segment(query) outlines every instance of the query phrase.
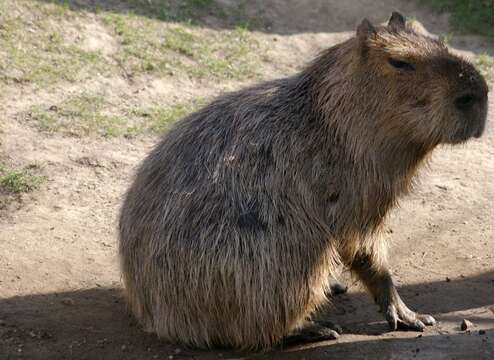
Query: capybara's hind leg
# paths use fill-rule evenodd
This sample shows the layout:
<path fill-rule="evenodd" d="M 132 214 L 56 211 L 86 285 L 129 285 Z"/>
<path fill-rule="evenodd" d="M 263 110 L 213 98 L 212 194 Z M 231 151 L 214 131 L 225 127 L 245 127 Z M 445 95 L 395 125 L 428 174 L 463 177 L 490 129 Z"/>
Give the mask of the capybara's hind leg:
<path fill-rule="evenodd" d="M 328 340 L 336 340 L 339 336 L 338 332 L 330 328 L 324 326 L 318 323 L 311 321 L 306 321 L 303 326 L 299 327 L 294 330 L 287 336 L 282 340 L 282 345 L 286 346 L 295 344 L 304 343 L 314 342 Z"/>

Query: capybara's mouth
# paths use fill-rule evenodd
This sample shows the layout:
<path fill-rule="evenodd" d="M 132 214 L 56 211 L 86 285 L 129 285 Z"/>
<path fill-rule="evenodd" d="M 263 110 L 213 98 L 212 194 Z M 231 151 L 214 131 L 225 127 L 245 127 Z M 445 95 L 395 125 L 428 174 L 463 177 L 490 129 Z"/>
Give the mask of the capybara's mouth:
<path fill-rule="evenodd" d="M 475 138 L 479 138 L 483 135 L 484 129 L 482 128 L 478 130 L 474 135 Z"/>
<path fill-rule="evenodd" d="M 485 116 L 482 120 L 477 123 L 477 129 L 474 131 L 473 136 L 475 138 L 479 138 L 483 135 L 485 128 L 486 122 L 486 118 Z"/>
<path fill-rule="evenodd" d="M 465 142 L 472 138 L 479 138 L 483 135 L 485 126 L 485 122 L 478 122 L 480 123 L 473 124 L 459 129 L 446 142 L 452 144 L 457 144 Z"/>
<path fill-rule="evenodd" d="M 480 123 L 478 128 L 473 135 L 473 137 L 477 139 L 483 135 L 484 134 L 485 126 L 485 121 L 484 121 Z"/>

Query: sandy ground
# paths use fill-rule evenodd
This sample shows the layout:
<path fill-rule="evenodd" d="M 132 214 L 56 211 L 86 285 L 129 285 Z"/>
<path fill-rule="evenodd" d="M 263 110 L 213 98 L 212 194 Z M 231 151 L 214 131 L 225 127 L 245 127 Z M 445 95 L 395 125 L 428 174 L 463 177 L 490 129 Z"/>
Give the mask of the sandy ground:
<path fill-rule="evenodd" d="M 325 315 L 342 324 L 345 334 L 338 340 L 278 350 L 265 354 L 250 354 L 222 351 L 196 352 L 160 342 L 153 335 L 145 334 L 126 312 L 121 296 L 121 284 L 116 255 L 116 215 L 124 192 L 138 163 L 156 141 L 155 137 L 145 136 L 132 139 L 73 138 L 56 135 L 46 136 L 25 125 L 18 115 L 34 104 L 48 105 L 56 99 L 85 87 L 100 87 L 114 97 L 135 97 L 135 101 L 153 98 L 165 98 L 172 94 L 212 94 L 240 86 L 236 83 L 213 84 L 207 83 L 171 82 L 161 79 L 138 78 L 129 84 L 123 76 L 113 79 L 96 79 L 80 84 L 59 84 L 49 89 L 37 89 L 28 85 L 10 86 L 4 93 L 2 101 L 2 151 L 17 164 L 40 163 L 47 180 L 40 190 L 14 198 L 0 197 L 0 359 L 238 359 L 243 358 L 266 359 L 494 359 L 494 241 L 494 131 L 490 123 L 484 137 L 459 148 L 444 148 L 436 151 L 428 169 L 423 170 L 417 192 L 402 201 L 401 208 L 392 213 L 386 234 L 391 243 L 391 266 L 402 296 L 411 307 L 436 316 L 438 325 L 420 334 L 415 332 L 389 332 L 376 307 L 358 284 L 349 279 L 350 293 L 336 297 L 324 311 Z M 384 21 L 392 9 L 397 9 L 420 20 L 433 33 L 447 32 L 447 17 L 435 15 L 411 1 L 332 0 L 270 1 L 252 1 L 247 10 L 253 13 L 263 12 L 263 21 L 254 35 L 270 49 L 267 55 L 273 62 L 263 70 L 264 77 L 268 78 L 292 72 L 320 50 L 346 38 L 360 18 L 366 16 L 376 22 Z M 453 38 L 453 44 L 467 55 L 482 51 L 494 53 L 485 39 L 471 36 Z M 88 17 L 86 46 L 116 46 L 110 35 L 101 33 Z M 459 324 L 464 317 L 475 323 L 471 331 L 460 331 Z M 491 124 L 494 116 L 494 106 L 490 104 Z"/>

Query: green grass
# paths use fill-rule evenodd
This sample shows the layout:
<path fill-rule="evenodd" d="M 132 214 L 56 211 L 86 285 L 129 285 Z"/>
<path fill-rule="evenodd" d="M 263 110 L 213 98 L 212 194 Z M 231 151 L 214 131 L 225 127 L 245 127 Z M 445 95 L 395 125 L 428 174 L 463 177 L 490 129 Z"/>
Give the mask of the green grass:
<path fill-rule="evenodd" d="M 189 25 L 165 23 L 144 17 L 128 14 L 107 13 L 103 17 L 106 24 L 113 29 L 121 45 L 115 57 L 120 64 L 130 73 L 147 73 L 162 76 L 183 76 L 198 79 L 231 79 L 242 80 L 256 76 L 256 69 L 259 63 L 258 53 L 259 45 L 245 28 L 238 27 L 233 30 L 214 31 L 209 29 L 193 27 Z"/>
<path fill-rule="evenodd" d="M 93 3 L 88 1 L 84 2 L 72 0 L 42 0 L 49 3 L 57 4 L 61 10 L 81 11 L 99 13 L 111 13 L 132 14 L 168 22 L 178 22 L 189 24 L 199 25 L 204 24 L 204 17 L 214 18 L 223 26 L 232 26 L 258 23 L 260 14 L 262 10 L 258 11 L 257 16 L 253 17 L 247 15 L 246 10 L 247 0 L 239 0 L 230 5 L 226 5 L 216 0 L 137 0 L 103 1 Z"/>
<path fill-rule="evenodd" d="M 194 79 L 226 79 L 243 80 L 256 76 L 259 63 L 259 44 L 246 29 L 249 23 L 239 14 L 245 11 L 237 9 L 228 16 L 214 0 L 186 0 L 182 1 L 160 0 L 128 0 L 117 3 L 98 3 L 92 7 L 75 1 L 19 0 L 14 2 L 0 0 L 0 83 L 32 83 L 45 86 L 61 81 L 75 82 L 100 74 L 111 76 L 125 71 L 126 75 L 133 76 L 145 74 L 186 77 Z M 82 48 L 80 43 L 85 34 L 81 25 L 88 21 L 94 21 L 94 16 L 88 18 L 88 12 L 95 12 L 97 20 L 113 34 L 118 44 L 117 52 L 106 57 L 98 51 L 89 51 Z M 242 25 L 229 30 L 213 30 L 208 27 L 201 27 L 201 17 L 214 15 L 218 18 L 236 18 L 235 22 Z"/>
<path fill-rule="evenodd" d="M 8 166 L 4 163 L 0 162 L 0 191 L 10 193 L 18 193 L 29 192 L 37 189 L 44 179 L 44 177 L 34 174 L 35 170 L 40 167 L 37 165 L 32 165 L 20 170 L 13 169 Z"/>
<path fill-rule="evenodd" d="M 107 101 L 101 96 L 82 94 L 68 99 L 55 106 L 48 108 L 37 106 L 33 107 L 26 116 L 27 120 L 39 130 L 48 133 L 60 133 L 65 135 L 78 137 L 87 136 L 118 137 L 118 136 L 131 137 L 143 134 L 152 134 L 161 133 L 172 123 L 197 109 L 205 103 L 205 99 L 199 98 L 167 106 L 146 108 L 133 108 L 119 109 L 119 113 L 110 113 L 109 109 L 114 109 L 114 105 Z"/>
<path fill-rule="evenodd" d="M 204 98 L 197 98 L 192 100 L 175 104 L 170 106 L 162 107 L 154 107 L 147 109 L 135 109 L 130 112 L 135 119 L 139 119 L 140 126 L 137 127 L 137 132 L 157 133 L 161 133 L 168 128 L 171 124 L 196 110 L 205 104 L 206 102 Z"/>
<path fill-rule="evenodd" d="M 88 11 L 97 13 L 110 12 L 130 13 L 157 19 L 164 21 L 174 21 L 191 22 L 200 21 L 201 15 L 208 13 L 214 14 L 221 11 L 221 7 L 217 5 L 214 0 L 124 0 L 114 1 L 84 2 L 72 0 L 42 0 L 48 3 L 58 5 L 61 12 L 67 10 L 74 11 Z"/>
<path fill-rule="evenodd" d="M 476 65 L 479 70 L 490 82 L 494 81 L 494 57 L 491 56 L 485 53 L 483 53 L 478 56 L 476 61 Z"/>
<path fill-rule="evenodd" d="M 83 94 L 71 98 L 57 105 L 51 107 L 47 109 L 39 106 L 34 107 L 30 112 L 28 119 L 34 122 L 37 128 L 44 132 L 58 132 L 66 135 L 81 136 L 96 134 L 109 137 L 121 135 L 127 130 L 127 121 L 123 116 L 115 115 L 103 112 L 103 108 L 106 104 L 102 96 Z"/>
<path fill-rule="evenodd" d="M 62 80 L 75 82 L 88 74 L 103 71 L 108 66 L 98 52 L 84 50 L 63 37 L 64 26 L 70 24 L 72 15 L 59 6 L 43 4 L 33 1 L 26 1 L 20 0 L 15 2 L 5 1 L 0 1 L 0 81 L 7 83 L 31 82 L 42 85 L 47 85 Z"/>
<path fill-rule="evenodd" d="M 442 11 L 446 11 L 450 13 L 452 23 L 457 30 L 463 32 L 469 32 L 494 37 L 494 0 L 421 0 L 422 3 L 430 5 L 437 10 Z"/>

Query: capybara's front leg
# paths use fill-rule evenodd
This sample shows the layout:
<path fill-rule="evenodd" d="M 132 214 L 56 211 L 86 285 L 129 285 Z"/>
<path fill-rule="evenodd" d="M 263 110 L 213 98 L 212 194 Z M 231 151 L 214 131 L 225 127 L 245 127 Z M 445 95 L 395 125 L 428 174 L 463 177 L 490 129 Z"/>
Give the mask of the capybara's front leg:
<path fill-rule="evenodd" d="M 351 268 L 365 285 L 371 294 L 385 316 L 391 329 L 395 330 L 399 328 L 419 331 L 423 331 L 426 325 L 435 325 L 435 320 L 432 316 L 424 314 L 419 314 L 409 309 L 402 300 L 395 287 L 390 273 L 386 266 L 377 262 L 373 256 L 368 254 L 362 254 L 356 256 L 351 263 Z"/>

